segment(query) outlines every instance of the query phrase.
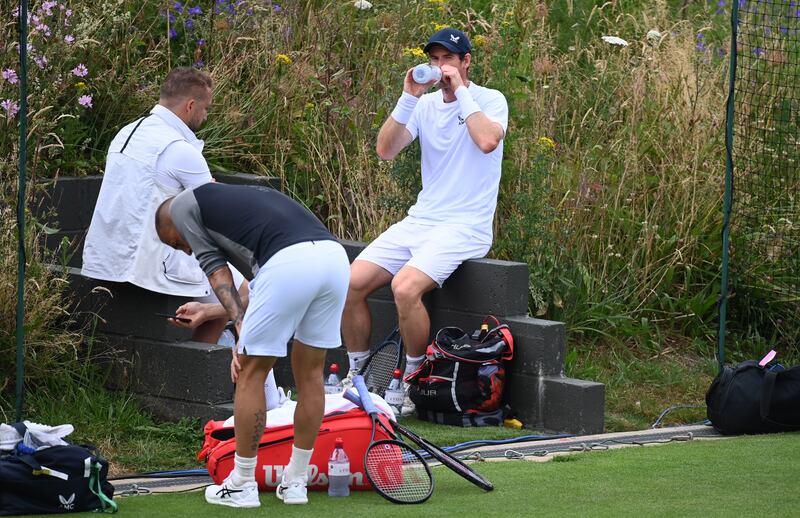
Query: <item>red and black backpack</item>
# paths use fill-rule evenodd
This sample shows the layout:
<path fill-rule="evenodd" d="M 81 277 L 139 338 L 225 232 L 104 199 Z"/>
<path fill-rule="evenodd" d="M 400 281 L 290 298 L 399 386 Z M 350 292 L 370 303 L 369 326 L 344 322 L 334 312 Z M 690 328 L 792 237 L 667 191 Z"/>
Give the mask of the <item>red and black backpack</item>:
<path fill-rule="evenodd" d="M 416 406 L 419 419 L 460 426 L 500 425 L 503 421 L 502 404 L 506 370 L 505 362 L 513 358 L 513 337 L 508 326 L 499 322 L 494 316 L 487 316 L 478 330 L 470 334 L 457 327 L 446 327 L 439 330 L 434 340 L 427 348 L 425 361 L 416 371 L 408 375 L 404 380 L 410 384 L 409 395 Z"/>

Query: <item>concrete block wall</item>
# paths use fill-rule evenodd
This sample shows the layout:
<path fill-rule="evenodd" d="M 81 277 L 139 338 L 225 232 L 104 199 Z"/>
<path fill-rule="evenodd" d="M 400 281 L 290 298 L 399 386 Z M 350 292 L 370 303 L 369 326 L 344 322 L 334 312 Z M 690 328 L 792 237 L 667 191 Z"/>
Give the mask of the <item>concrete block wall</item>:
<path fill-rule="evenodd" d="M 126 283 L 110 283 L 84 278 L 79 273 L 80 253 L 76 253 L 69 271 L 76 313 L 81 319 L 95 319 L 98 340 L 114 359 L 111 363 L 111 386 L 130 389 L 142 404 L 157 416 L 168 419 L 190 416 L 206 419 L 224 419 L 232 414 L 232 387 L 229 377 L 230 350 L 225 347 L 191 342 L 187 331 L 170 326 L 154 312 L 172 312 L 188 299 L 156 294 Z M 563 371 L 566 339 L 565 324 L 527 317 L 528 271 L 525 263 L 480 259 L 465 262 L 443 286 L 427 295 L 424 301 L 430 312 L 432 333 L 444 326 L 457 326 L 467 330 L 474 330 L 487 314 L 492 314 L 510 326 L 515 339 L 515 357 L 509 367 L 507 395 L 509 403 L 527 428 L 570 433 L 597 433 L 603 431 L 604 385 L 595 382 L 566 378 Z M 79 252 L 99 189 L 100 176 L 83 179 L 60 179 L 50 189 L 41 210 L 47 210 L 47 199 L 57 211 L 60 236 L 82 240 L 72 247 Z M 397 318 L 391 290 L 388 286 L 375 292 L 368 302 L 373 318 L 372 343 L 379 343 L 396 324 Z M 288 359 L 276 363 L 275 374 L 279 386 L 292 387 L 293 381 Z M 247 175 L 234 175 L 220 178 L 228 183 L 259 183 L 277 187 L 277 180 Z M 341 347 L 329 352 L 327 361 L 347 365 L 346 351 Z M 352 262 L 364 246 L 361 242 L 342 241 Z"/>

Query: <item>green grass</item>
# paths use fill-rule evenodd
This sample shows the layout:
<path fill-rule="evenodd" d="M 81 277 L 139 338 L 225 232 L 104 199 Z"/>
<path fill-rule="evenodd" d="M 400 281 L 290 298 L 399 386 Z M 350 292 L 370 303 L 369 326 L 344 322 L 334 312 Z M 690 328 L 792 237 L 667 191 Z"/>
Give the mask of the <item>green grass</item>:
<path fill-rule="evenodd" d="M 442 467 L 435 468 L 436 489 L 431 499 L 421 507 L 394 506 L 373 493 L 358 492 L 345 499 L 332 499 L 323 493 L 311 492 L 308 506 L 285 507 L 271 494 L 261 494 L 262 508 L 257 510 L 210 508 L 199 493 L 127 497 L 117 499 L 121 516 L 259 516 L 278 512 L 283 516 L 407 516 L 411 513 L 425 513 L 440 516 L 458 516 L 466 513 L 484 516 L 746 516 L 750 515 L 795 516 L 800 500 L 796 487 L 800 471 L 800 464 L 792 460 L 800 458 L 800 434 L 784 434 L 622 449 L 578 454 L 543 463 L 519 461 L 481 463 L 473 466 L 492 481 L 497 489 L 485 494 Z"/>

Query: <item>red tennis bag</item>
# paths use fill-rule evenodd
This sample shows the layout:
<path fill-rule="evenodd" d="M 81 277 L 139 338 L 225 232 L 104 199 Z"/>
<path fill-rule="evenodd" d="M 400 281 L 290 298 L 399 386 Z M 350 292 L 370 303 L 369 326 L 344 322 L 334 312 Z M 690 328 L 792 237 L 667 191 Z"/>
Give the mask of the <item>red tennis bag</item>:
<path fill-rule="evenodd" d="M 372 426 L 370 417 L 362 409 L 352 409 L 345 412 L 328 415 L 323 419 L 308 470 L 308 490 L 327 490 L 328 484 L 327 472 L 329 459 L 334 447 L 336 438 L 342 438 L 345 451 L 349 457 L 351 476 L 350 489 L 355 490 L 368 490 L 372 488 L 364 472 L 363 458 L 370 441 Z M 294 426 L 290 425 L 266 428 L 259 443 L 256 478 L 260 491 L 270 491 L 275 489 L 281 480 L 283 472 L 290 460 L 294 435 Z M 204 443 L 198 455 L 199 459 L 205 461 L 209 473 L 215 483 L 220 484 L 234 468 L 234 458 L 236 446 L 233 427 L 224 427 L 224 421 L 208 421 L 204 427 L 205 437 Z M 375 436 L 375 440 L 392 438 L 378 425 Z M 377 417 L 392 430 L 390 421 L 381 413 Z"/>

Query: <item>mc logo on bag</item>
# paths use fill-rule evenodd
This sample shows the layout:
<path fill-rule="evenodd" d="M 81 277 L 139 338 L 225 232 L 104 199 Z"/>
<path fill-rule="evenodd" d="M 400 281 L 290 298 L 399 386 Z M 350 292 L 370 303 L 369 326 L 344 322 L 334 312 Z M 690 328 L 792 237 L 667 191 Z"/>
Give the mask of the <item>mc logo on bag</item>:
<path fill-rule="evenodd" d="M 434 419 L 441 423 L 443 418 L 449 424 L 475 423 L 483 421 L 473 417 L 496 412 L 501 407 L 505 378 L 505 361 L 513 358 L 513 338 L 507 325 L 501 324 L 494 316 L 487 316 L 478 330 L 469 335 L 458 327 L 446 327 L 439 330 L 434 340 L 427 348 L 425 360 L 418 370 L 406 377 L 405 381 L 410 384 L 410 396 L 417 407 L 419 418 L 426 420 L 431 416 L 447 416 Z"/>

